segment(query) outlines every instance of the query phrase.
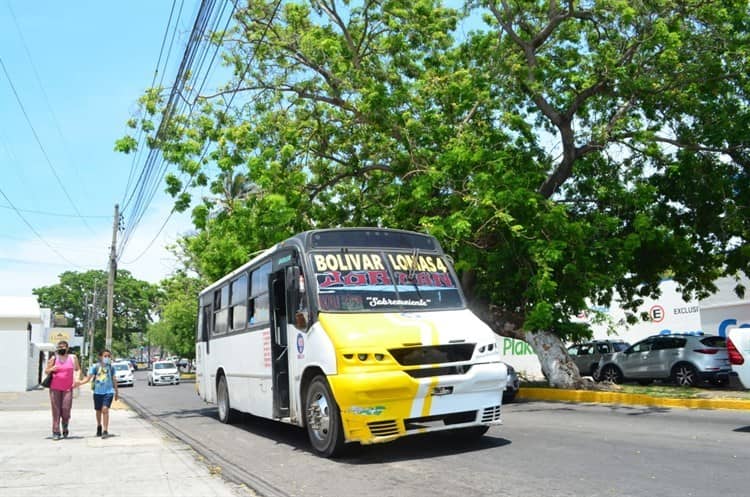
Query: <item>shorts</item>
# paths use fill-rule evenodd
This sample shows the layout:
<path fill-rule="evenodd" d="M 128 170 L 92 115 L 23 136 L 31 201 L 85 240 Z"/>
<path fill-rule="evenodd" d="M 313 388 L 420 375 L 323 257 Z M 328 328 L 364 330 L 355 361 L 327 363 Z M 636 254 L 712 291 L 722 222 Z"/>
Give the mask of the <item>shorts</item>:
<path fill-rule="evenodd" d="M 110 393 L 106 394 L 93 394 L 94 403 L 94 407 L 96 411 L 101 410 L 104 405 L 108 408 L 111 407 L 112 402 L 114 397 L 114 393 Z"/>

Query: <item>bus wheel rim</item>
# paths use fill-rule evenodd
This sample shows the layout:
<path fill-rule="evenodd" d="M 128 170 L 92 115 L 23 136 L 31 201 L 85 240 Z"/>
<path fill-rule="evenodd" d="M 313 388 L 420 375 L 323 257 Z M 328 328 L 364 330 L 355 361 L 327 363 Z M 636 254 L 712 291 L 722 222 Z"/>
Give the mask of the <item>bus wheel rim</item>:
<path fill-rule="evenodd" d="M 330 432 L 330 413 L 328 400 L 322 392 L 316 392 L 310 405 L 308 412 L 308 422 L 313 434 L 318 440 L 323 441 L 328 439 Z"/>

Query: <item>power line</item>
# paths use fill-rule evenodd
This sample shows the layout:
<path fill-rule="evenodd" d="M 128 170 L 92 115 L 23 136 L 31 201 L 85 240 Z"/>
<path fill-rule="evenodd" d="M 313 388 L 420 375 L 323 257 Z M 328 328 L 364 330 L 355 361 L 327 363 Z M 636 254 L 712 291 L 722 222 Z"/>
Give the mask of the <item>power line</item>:
<path fill-rule="evenodd" d="M 82 181 L 80 176 L 79 171 L 74 162 L 70 159 L 71 155 L 69 151 L 69 147 L 57 118 L 38 72 L 34 63 L 33 58 L 26 42 L 14 11 L 8 2 L 7 6 L 14 24 L 17 30 L 22 44 L 36 80 L 52 119 L 52 121 L 61 140 L 68 164 L 73 170 L 81 183 L 84 193 L 86 193 L 86 183 Z"/>
<path fill-rule="evenodd" d="M 258 41 L 250 59 L 247 64 L 243 73 L 239 79 L 235 91 L 231 92 L 231 96 L 225 108 L 225 112 L 230 108 L 237 93 L 249 71 L 250 66 L 254 62 L 257 51 L 266 36 L 272 22 L 276 16 L 282 0 L 276 0 L 276 2 L 269 21 L 266 25 Z M 137 257 L 130 261 L 124 262 L 124 264 L 132 264 L 141 258 L 151 247 L 163 230 L 176 209 L 173 207 L 158 231 L 151 241 L 147 246 Z M 208 142 L 204 146 L 203 151 L 198 163 L 202 161 L 208 150 Z M 183 189 L 181 193 L 185 193 L 190 184 L 189 180 Z"/>
<path fill-rule="evenodd" d="M 203 43 L 207 27 L 212 24 L 211 30 L 216 31 L 228 4 L 226 2 L 212 21 L 215 4 L 214 0 L 204 0 L 200 7 L 178 71 L 168 99 L 162 114 L 162 119 L 155 135 L 157 139 L 161 138 L 175 116 L 183 114 L 187 105 L 189 109 L 188 119 L 192 114 L 196 100 L 188 103 L 183 94 L 186 82 L 191 75 L 199 81 L 211 43 Z M 130 222 L 126 231 L 121 240 L 119 254 L 123 253 L 124 249 L 152 201 L 165 174 L 168 164 L 158 148 L 152 148 L 147 157 L 136 187 L 131 194 L 131 198 L 137 193 L 131 211 Z M 218 43 L 206 72 L 209 72 L 221 47 Z M 225 30 L 231 21 L 236 7 L 235 2 L 225 24 Z M 201 92 L 207 78 L 205 77 L 202 84 L 196 89 Z M 199 60 L 197 68 L 193 69 L 196 60 Z"/>
<path fill-rule="evenodd" d="M 82 267 L 73 262 L 68 259 L 63 255 L 53 246 L 45 239 L 39 233 L 15 206 L 11 201 L 4 191 L 0 188 L 0 193 L 10 205 L 16 213 L 26 225 L 44 244 L 64 261 L 69 264 L 75 267 L 82 268 Z"/>
<path fill-rule="evenodd" d="M 77 215 L 86 226 L 92 234 L 96 234 L 90 226 L 82 216 L 63 183 L 48 155 L 30 119 L 23 104 L 4 63 L 2 57 L 0 57 L 0 64 L 13 92 L 17 102 L 20 107 L 25 118 L 42 153 L 56 180 Z"/>
<path fill-rule="evenodd" d="M 155 135 L 156 139 L 161 138 L 173 116 L 174 111 L 178 101 L 177 96 L 181 93 L 187 79 L 188 71 L 191 66 L 198 40 L 204 32 L 210 11 L 213 7 L 213 0 L 204 0 L 201 5 L 186 46 L 185 51 L 163 112 L 163 116 Z M 151 201 L 146 201 L 144 196 L 149 197 L 152 183 L 158 186 L 160 180 L 154 174 L 154 167 L 160 151 L 153 147 L 149 152 L 135 187 L 126 201 L 128 205 L 135 194 L 136 198 L 132 208 L 133 221 L 129 227 L 131 232 L 139 221 L 145 211 L 144 205 L 148 205 Z"/>
<path fill-rule="evenodd" d="M 109 218 L 112 216 L 100 215 L 88 215 L 66 214 L 44 211 L 25 209 L 17 208 L 7 205 L 0 205 L 0 208 L 17 210 L 18 211 L 33 214 L 43 215 L 47 216 L 67 218 L 85 218 L 94 219 Z"/>
<path fill-rule="evenodd" d="M 181 0 L 179 10 L 173 27 L 171 36 L 164 63 L 164 68 L 160 72 L 160 66 L 173 17 L 176 4 L 176 0 L 173 0 L 168 21 L 162 41 L 160 50 L 151 84 L 151 88 L 155 87 L 157 77 L 161 72 L 161 77 L 159 83 L 159 88 L 163 83 L 164 77 L 169 61 L 176 36 L 184 5 L 184 0 Z M 137 152 L 133 154 L 133 158 L 121 204 L 123 205 L 123 212 L 127 207 L 126 197 L 134 177 L 136 166 L 140 161 L 145 147 L 143 143 L 144 133 L 142 127 L 139 128 L 136 140 L 136 146 Z"/>

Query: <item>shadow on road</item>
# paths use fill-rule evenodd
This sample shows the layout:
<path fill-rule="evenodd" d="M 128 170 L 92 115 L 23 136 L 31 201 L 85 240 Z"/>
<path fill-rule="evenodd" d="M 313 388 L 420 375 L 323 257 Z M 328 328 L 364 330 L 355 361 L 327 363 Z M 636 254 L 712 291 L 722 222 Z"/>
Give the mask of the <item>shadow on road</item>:
<path fill-rule="evenodd" d="M 734 432 L 749 433 L 750 433 L 750 426 L 743 426 L 745 427 L 740 427 L 733 430 Z"/>
<path fill-rule="evenodd" d="M 483 451 L 511 444 L 510 440 L 494 436 L 490 433 L 477 440 L 462 439 L 460 435 L 449 432 L 440 432 L 405 437 L 389 443 L 364 446 L 356 443 L 348 445 L 343 455 L 334 461 L 341 463 L 356 465 L 379 464 L 385 462 L 393 462 L 422 459 Z M 235 412 L 232 427 L 289 447 L 293 450 L 313 454 L 306 431 L 302 428 L 242 413 Z M 182 419 L 201 417 L 210 418 L 219 422 L 216 407 L 158 412 L 162 422 L 171 417 Z"/>
<path fill-rule="evenodd" d="M 341 457 L 334 459 L 336 462 L 355 465 L 377 464 L 385 462 L 394 462 L 438 457 L 485 450 L 508 445 L 512 441 L 488 434 L 478 440 L 465 440 L 460 435 L 449 432 L 438 432 L 404 437 L 391 442 L 371 445 L 349 444 Z M 241 413 L 237 417 L 234 426 L 243 430 L 288 446 L 297 451 L 312 453 L 306 430 L 301 428 Z M 208 415 L 217 419 L 215 409 Z"/>

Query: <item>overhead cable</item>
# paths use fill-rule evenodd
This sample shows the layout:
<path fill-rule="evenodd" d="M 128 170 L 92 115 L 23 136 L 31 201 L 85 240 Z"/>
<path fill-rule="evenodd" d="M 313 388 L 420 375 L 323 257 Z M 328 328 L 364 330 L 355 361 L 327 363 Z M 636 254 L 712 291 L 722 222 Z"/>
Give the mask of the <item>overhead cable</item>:
<path fill-rule="evenodd" d="M 81 214 L 56 170 L 49 157 L 30 119 L 23 104 L 4 63 L 2 57 L 0 57 L 0 65 L 9 83 L 16 100 L 24 116 L 41 151 L 57 182 L 73 209 L 77 216 L 89 230 L 92 234 L 96 234 Z"/>
<path fill-rule="evenodd" d="M 277 14 L 282 0 L 277 0 L 268 23 L 265 27 L 247 64 L 243 73 L 239 79 L 237 85 L 225 107 L 225 112 L 229 110 L 235 97 L 242 85 L 251 65 L 254 61 L 258 49 L 263 42 L 271 25 Z M 130 261 L 124 262 L 126 264 L 132 264 L 141 258 L 151 247 L 163 230 L 171 217 L 175 211 L 174 206 L 158 231 L 144 250 L 136 257 Z M 198 162 L 200 163 L 208 152 L 208 142 L 204 146 L 202 154 Z M 185 193 L 190 184 L 189 180 L 181 192 Z"/>

